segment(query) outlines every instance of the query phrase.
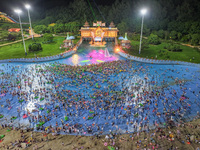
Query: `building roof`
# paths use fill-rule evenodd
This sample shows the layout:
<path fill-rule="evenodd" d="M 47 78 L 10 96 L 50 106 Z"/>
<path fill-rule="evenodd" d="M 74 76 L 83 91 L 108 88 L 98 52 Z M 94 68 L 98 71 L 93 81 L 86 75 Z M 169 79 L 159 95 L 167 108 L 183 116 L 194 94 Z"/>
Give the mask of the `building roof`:
<path fill-rule="evenodd" d="M 89 27 L 90 26 L 88 22 L 86 21 L 84 25 L 84 27 Z"/>
<path fill-rule="evenodd" d="M 80 31 L 87 31 L 96 30 L 98 28 L 96 27 L 97 28 L 93 27 L 85 28 L 86 27 L 81 27 Z M 111 28 L 105 27 L 100 29 L 102 29 L 102 30 L 115 31 L 120 31 L 116 28 Z"/>
<path fill-rule="evenodd" d="M 18 32 L 22 29 L 18 28 L 11 28 L 7 30 L 10 32 Z"/>

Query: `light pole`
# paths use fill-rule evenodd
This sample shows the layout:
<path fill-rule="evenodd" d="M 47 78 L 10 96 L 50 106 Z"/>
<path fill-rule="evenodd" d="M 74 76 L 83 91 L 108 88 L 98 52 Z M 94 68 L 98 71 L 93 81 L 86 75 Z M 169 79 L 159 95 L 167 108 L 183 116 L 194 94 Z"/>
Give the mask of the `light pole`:
<path fill-rule="evenodd" d="M 24 45 L 25 55 L 27 56 L 26 48 L 24 38 L 22 26 L 21 22 L 20 13 L 23 12 L 19 9 L 17 9 L 14 11 L 18 14 L 19 20 L 21 31 L 23 44 Z"/>
<path fill-rule="evenodd" d="M 29 4 L 26 4 L 25 6 L 28 11 L 29 22 L 31 30 L 32 41 L 34 38 L 32 28 L 30 15 L 29 10 L 31 7 Z"/>
<path fill-rule="evenodd" d="M 140 41 L 139 54 L 141 53 L 141 47 L 142 37 L 143 29 L 143 25 L 144 15 L 146 14 L 147 10 L 146 9 L 142 9 L 141 12 L 142 16 L 142 20 L 141 31 Z"/>

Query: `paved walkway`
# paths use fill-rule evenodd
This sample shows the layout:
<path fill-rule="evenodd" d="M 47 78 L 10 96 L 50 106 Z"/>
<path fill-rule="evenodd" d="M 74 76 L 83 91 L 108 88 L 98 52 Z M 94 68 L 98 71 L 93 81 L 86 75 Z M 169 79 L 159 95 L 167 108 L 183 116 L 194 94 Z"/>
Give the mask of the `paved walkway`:
<path fill-rule="evenodd" d="M 200 46 L 195 46 L 188 44 L 181 43 L 181 45 L 187 46 L 193 48 L 198 48 L 200 51 Z"/>
<path fill-rule="evenodd" d="M 121 52 L 118 52 L 119 55 L 128 59 L 140 62 L 146 63 L 157 64 L 161 64 L 166 65 L 164 64 L 168 65 L 166 64 L 179 65 L 185 65 L 189 66 L 200 67 L 200 64 L 193 63 L 181 61 L 165 60 L 164 60 L 148 59 L 140 57 L 130 55 L 120 51 Z"/>
<path fill-rule="evenodd" d="M 0 47 L 5 46 L 16 43 L 23 41 L 21 40 L 23 39 L 19 40 L 13 42 L 7 43 L 0 45 Z M 23 40 L 27 40 L 31 38 L 32 37 L 29 37 L 25 39 Z"/>

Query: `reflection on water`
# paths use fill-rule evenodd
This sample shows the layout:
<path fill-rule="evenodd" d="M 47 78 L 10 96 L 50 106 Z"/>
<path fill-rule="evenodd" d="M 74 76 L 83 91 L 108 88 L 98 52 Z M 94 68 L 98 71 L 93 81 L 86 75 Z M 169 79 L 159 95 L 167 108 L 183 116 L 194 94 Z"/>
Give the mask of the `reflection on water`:
<path fill-rule="evenodd" d="M 79 61 L 79 57 L 80 58 L 78 54 L 74 54 L 74 56 L 73 54 L 71 58 L 73 65 L 78 65 Z"/>
<path fill-rule="evenodd" d="M 70 65 L 86 65 L 93 64 L 117 60 L 123 60 L 126 59 L 122 57 L 115 53 L 114 54 L 113 48 L 114 50 L 114 45 L 110 42 L 109 41 L 106 45 L 108 46 L 105 48 L 97 47 L 90 47 L 89 43 L 87 42 L 83 42 L 79 47 L 76 53 L 76 54 L 73 55 L 66 58 L 60 60 L 56 60 L 56 62 L 62 63 Z M 109 55 L 110 53 L 110 57 L 106 57 L 105 54 L 105 49 L 107 48 L 108 50 Z"/>

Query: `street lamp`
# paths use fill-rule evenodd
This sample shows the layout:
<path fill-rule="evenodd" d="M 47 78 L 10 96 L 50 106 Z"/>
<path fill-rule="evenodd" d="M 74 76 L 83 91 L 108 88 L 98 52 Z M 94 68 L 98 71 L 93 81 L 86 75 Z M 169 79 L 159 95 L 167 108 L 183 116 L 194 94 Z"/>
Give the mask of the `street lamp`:
<path fill-rule="evenodd" d="M 146 14 L 147 10 L 148 9 L 142 9 L 141 12 L 142 16 L 142 20 L 141 31 L 140 41 L 139 54 L 141 53 L 141 45 L 142 39 L 143 25 L 144 15 Z"/>
<path fill-rule="evenodd" d="M 25 53 L 25 55 L 27 55 L 25 43 L 24 38 L 22 26 L 21 22 L 20 13 L 21 13 L 23 12 L 19 9 L 15 9 L 17 10 L 13 10 L 18 14 L 20 26 L 22 35 L 22 39 L 24 47 Z"/>
<path fill-rule="evenodd" d="M 29 22 L 31 30 L 31 34 L 33 40 L 34 38 L 32 28 L 30 15 L 29 10 L 31 7 L 29 4 L 26 4 L 25 7 L 28 11 Z"/>

